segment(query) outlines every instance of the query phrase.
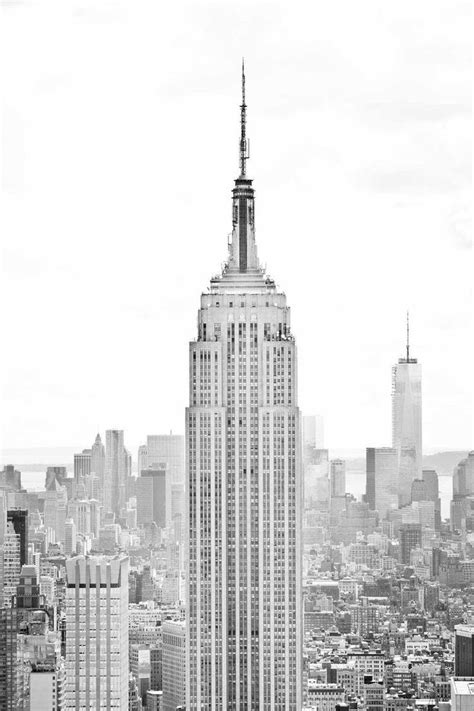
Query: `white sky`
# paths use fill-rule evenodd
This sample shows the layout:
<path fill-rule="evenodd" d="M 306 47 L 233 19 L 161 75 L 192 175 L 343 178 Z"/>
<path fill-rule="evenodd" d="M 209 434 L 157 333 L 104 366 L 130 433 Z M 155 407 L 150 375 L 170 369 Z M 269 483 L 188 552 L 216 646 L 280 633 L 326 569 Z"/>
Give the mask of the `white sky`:
<path fill-rule="evenodd" d="M 472 250 L 470 231 L 470 3 L 456 0 L 328 0 L 324 2 L 198 1 L 161 3 L 154 0 L 3 0 L 1 65 L 4 69 L 2 235 L 3 243 L 3 447 L 90 446 L 97 431 L 122 427 L 132 453 L 149 432 L 184 431 L 189 340 L 194 338 L 199 295 L 226 257 L 227 235 L 231 228 L 230 193 L 238 167 L 240 60 L 245 54 L 247 70 L 248 128 L 251 144 L 250 176 L 255 179 L 257 239 L 260 257 L 288 296 L 299 350 L 300 405 L 305 412 L 325 415 L 326 446 L 354 448 L 391 444 L 391 366 L 404 352 L 405 310 L 411 309 L 412 354 L 423 363 L 424 447 L 463 448 L 473 447 Z"/>

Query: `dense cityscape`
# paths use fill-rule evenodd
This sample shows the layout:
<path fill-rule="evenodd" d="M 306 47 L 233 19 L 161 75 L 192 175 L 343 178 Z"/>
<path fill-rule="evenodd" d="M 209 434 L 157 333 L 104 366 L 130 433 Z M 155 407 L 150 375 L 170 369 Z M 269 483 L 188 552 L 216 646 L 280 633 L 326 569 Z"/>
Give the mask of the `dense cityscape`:
<path fill-rule="evenodd" d="M 355 462 L 333 457 L 324 444 L 324 423 L 320 415 L 301 415 L 298 407 L 297 354 L 286 297 L 260 265 L 256 249 L 254 191 L 247 173 L 248 152 L 245 77 L 242 72 L 240 171 L 232 192 L 232 235 L 227 262 L 201 297 L 196 338 L 189 346 L 189 395 L 185 434 L 144 434 L 143 443 L 134 454 L 127 449 L 124 431 L 112 428 L 91 438 L 69 463 L 45 467 L 43 490 L 23 488 L 22 473 L 13 462 L 0 471 L 0 711 L 65 711 L 95 709 L 166 711 L 205 709 L 256 709 L 282 711 L 458 711 L 474 708 L 474 451 L 461 453 L 451 470 L 439 472 L 423 464 L 421 363 L 412 354 L 408 317 L 404 353 L 392 367 L 392 441 L 381 448 L 367 442 L 364 493 L 350 491 Z M 452 492 L 448 517 L 442 507 L 439 478 L 452 474 Z"/>

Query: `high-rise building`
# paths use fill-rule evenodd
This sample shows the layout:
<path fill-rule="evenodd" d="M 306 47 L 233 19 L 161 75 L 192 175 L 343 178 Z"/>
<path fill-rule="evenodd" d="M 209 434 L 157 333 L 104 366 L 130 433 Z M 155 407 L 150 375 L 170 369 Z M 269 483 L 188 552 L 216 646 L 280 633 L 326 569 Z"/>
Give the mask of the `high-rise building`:
<path fill-rule="evenodd" d="M 34 709 L 34 711 L 63 711 L 64 693 L 65 680 L 64 673 L 64 663 L 59 656 L 57 660 L 54 657 L 33 665 L 29 676 L 30 696 L 30 709 Z"/>
<path fill-rule="evenodd" d="M 104 484 L 104 506 L 105 512 L 112 512 L 119 517 L 121 509 L 125 507 L 127 499 L 127 454 L 124 445 L 124 435 L 123 430 L 106 430 L 106 454 Z"/>
<path fill-rule="evenodd" d="M 303 442 L 304 446 L 310 446 L 317 449 L 324 449 L 324 421 L 322 416 L 318 415 L 303 415 Z"/>
<path fill-rule="evenodd" d="M 384 519 L 389 511 L 398 507 L 399 498 L 398 495 L 398 453 L 396 449 L 384 447 L 385 448 L 366 448 L 366 499 L 371 509 L 378 511 L 380 518 Z"/>
<path fill-rule="evenodd" d="M 66 680 L 65 709 L 72 711 L 78 709 L 114 709 L 118 711 L 128 711 L 128 558 L 123 556 L 107 557 L 78 557 L 66 561 L 67 584 L 66 593 Z"/>
<path fill-rule="evenodd" d="M 100 502 L 96 499 L 89 499 L 90 513 L 90 531 L 93 536 L 97 538 L 99 534 L 101 514 L 101 508 Z"/>
<path fill-rule="evenodd" d="M 99 489 L 97 493 L 100 502 L 103 502 L 104 481 L 106 456 L 105 449 L 99 433 L 97 435 L 91 449 L 91 461 L 90 470 L 91 474 L 95 474 L 99 480 L 98 487 Z"/>
<path fill-rule="evenodd" d="M 46 491 L 53 489 L 53 491 L 58 483 L 62 487 L 67 477 L 67 471 L 66 467 L 62 466 L 48 466 L 46 472 L 45 487 Z"/>
<path fill-rule="evenodd" d="M 436 530 L 439 530 L 441 525 L 441 500 L 439 496 L 439 491 L 438 476 L 436 470 L 423 470 L 422 474 L 423 480 L 415 479 L 412 484 L 411 501 L 430 501 L 434 503 L 435 517 L 435 526 Z"/>
<path fill-rule="evenodd" d="M 7 533 L 7 493 L 3 490 L 0 489 L 0 610 L 4 604 L 4 581 L 5 547 L 5 541 Z"/>
<path fill-rule="evenodd" d="M 455 676 L 450 679 L 450 698 L 449 711 L 471 711 L 474 707 L 474 679 L 471 677 L 461 677 Z"/>
<path fill-rule="evenodd" d="M 439 482 L 437 473 L 435 470 L 431 470 L 423 469 L 422 476 L 424 482 L 426 487 L 426 492 L 429 500 L 436 502 L 440 501 L 439 500 Z"/>
<path fill-rule="evenodd" d="M 21 472 L 16 470 L 15 469 L 14 465 L 5 465 L 3 471 L 0 471 L 0 489 L 4 489 L 10 491 L 19 491 L 22 489 L 21 480 Z"/>
<path fill-rule="evenodd" d="M 329 453 L 327 449 L 318 449 L 306 446 L 305 451 L 304 474 L 304 496 L 305 508 L 315 503 L 320 507 L 323 506 L 328 507 L 331 493 L 330 486 L 329 457 Z"/>
<path fill-rule="evenodd" d="M 12 522 L 15 533 L 19 535 L 20 539 L 20 564 L 23 565 L 28 563 L 28 510 L 24 509 L 13 509 L 7 511 L 7 520 Z"/>
<path fill-rule="evenodd" d="M 184 482 L 185 460 L 185 443 L 183 435 L 175 435 L 171 433 L 168 435 L 148 435 L 146 449 L 148 466 L 154 467 L 157 464 L 165 463 L 170 473 L 170 484 L 181 484 Z"/>
<path fill-rule="evenodd" d="M 147 691 L 146 700 L 146 707 L 147 711 L 162 711 L 163 707 L 162 698 L 163 698 L 163 694 L 162 690 L 151 690 L 151 689 Z"/>
<path fill-rule="evenodd" d="M 464 677 L 474 677 L 474 625 L 463 625 L 455 626 L 455 667 L 454 672 L 455 676 Z"/>
<path fill-rule="evenodd" d="M 64 552 L 68 555 L 72 555 L 76 553 L 77 541 L 77 530 L 75 522 L 73 519 L 66 519 L 65 524 L 64 548 Z"/>
<path fill-rule="evenodd" d="M 76 533 L 86 535 L 91 533 L 91 505 L 89 499 L 78 500 L 80 499 L 75 499 L 68 503 L 68 515 L 74 522 L 76 526 Z"/>
<path fill-rule="evenodd" d="M 16 607 L 19 609 L 38 609 L 44 607 L 44 600 L 41 594 L 41 587 L 36 566 L 32 565 L 23 565 L 20 573 L 19 580 L 16 591 Z"/>
<path fill-rule="evenodd" d="M 474 450 L 469 453 L 467 457 L 461 460 L 454 470 L 453 475 L 453 498 L 462 497 L 474 494 Z"/>
<path fill-rule="evenodd" d="M 20 571 L 10 608 L 0 610 L 0 710 L 5 711 L 16 711 L 26 709 L 41 709 L 40 705 L 36 703 L 38 699 L 36 694 L 32 692 L 31 677 L 37 670 L 39 665 L 47 664 L 49 669 L 51 665 L 60 666 L 59 639 L 55 632 L 49 631 L 48 624 L 48 617 L 44 611 L 44 599 L 40 593 L 37 567 L 32 565 L 24 565 Z M 62 699 L 60 681 L 56 688 L 56 697 Z M 51 705 L 50 709 L 57 709 Z M 8 525 L 12 528 L 11 521 Z"/>
<path fill-rule="evenodd" d="M 171 521 L 171 502 L 168 496 L 168 490 L 169 472 L 164 462 L 161 466 L 157 464 L 153 467 L 141 471 L 136 483 L 137 505 L 137 521 L 138 525 L 147 525 L 154 522 L 160 528 L 165 528 Z"/>
<path fill-rule="evenodd" d="M 140 445 L 138 449 L 137 460 L 137 472 L 139 477 L 141 471 L 148 468 L 148 454 L 147 445 Z"/>
<path fill-rule="evenodd" d="M 421 547 L 422 543 L 422 528 L 421 524 L 415 523 L 402 523 L 399 528 L 400 550 L 400 562 L 405 565 L 410 565 L 410 554 L 413 549 Z"/>
<path fill-rule="evenodd" d="M 336 497 L 341 497 L 345 495 L 346 485 L 346 462 L 340 459 L 336 459 L 330 461 L 330 492 L 331 498 Z"/>
<path fill-rule="evenodd" d="M 186 627 L 184 621 L 178 620 L 164 620 L 162 628 L 162 682 L 163 688 L 162 711 L 174 711 L 181 706 L 184 708 L 185 704 L 186 688 Z"/>
<path fill-rule="evenodd" d="M 185 510 L 185 494 L 184 483 L 180 484 L 172 484 L 171 491 L 171 516 L 174 521 L 176 516 L 181 516 L 184 520 Z"/>
<path fill-rule="evenodd" d="M 4 604 L 7 608 L 12 606 L 12 599 L 16 592 L 21 569 L 21 549 L 20 534 L 16 533 L 12 522 L 8 520 L 6 526 L 6 531 L 4 537 L 2 550 L 3 564 L 3 571 L 2 589 Z"/>
<path fill-rule="evenodd" d="M 424 479 L 415 479 L 412 481 L 411 494 L 411 502 L 427 501 L 427 488 Z"/>
<path fill-rule="evenodd" d="M 221 274 L 211 279 L 210 289 L 201 295 L 197 339 L 190 344 L 189 405 L 186 411 L 188 556 L 187 625 L 187 710 L 202 709 L 277 709 L 296 710 L 301 708 L 302 605 L 300 552 L 301 490 L 300 416 L 297 401 L 297 365 L 295 341 L 290 329 L 290 313 L 285 296 L 259 265 L 255 240 L 254 188 L 246 173 L 246 96 L 242 96 L 240 172 L 233 189 L 232 206 L 233 228 L 228 260 Z"/>
<path fill-rule="evenodd" d="M 156 690 L 162 690 L 162 641 L 161 643 L 150 646 L 150 660 L 151 670 L 150 674 L 151 682 L 151 689 Z"/>
<path fill-rule="evenodd" d="M 55 476 L 51 478 L 49 486 L 46 490 L 44 497 L 43 522 L 45 527 L 54 531 L 54 537 L 56 542 L 63 542 L 65 535 L 65 523 L 67 515 L 67 501 L 68 499 L 65 485 L 59 485 L 59 481 Z"/>
<path fill-rule="evenodd" d="M 130 644 L 129 649 L 129 653 L 130 657 L 129 662 L 129 668 L 136 680 L 138 688 L 138 692 L 142 700 L 145 701 L 147 691 L 151 685 L 151 660 L 150 662 L 151 651 L 149 646 L 145 644 Z"/>
<path fill-rule="evenodd" d="M 74 479 L 77 485 L 83 482 L 84 478 L 90 475 L 91 469 L 91 457 L 92 449 L 85 449 L 80 453 L 74 454 Z"/>
<path fill-rule="evenodd" d="M 406 358 L 400 358 L 397 365 L 392 368 L 392 446 L 397 450 L 399 474 L 398 480 L 399 492 L 399 504 L 404 505 L 410 502 L 412 480 L 422 478 L 422 399 L 421 366 L 416 359 L 410 357 L 409 332 L 409 327 L 407 318 L 407 335 Z"/>

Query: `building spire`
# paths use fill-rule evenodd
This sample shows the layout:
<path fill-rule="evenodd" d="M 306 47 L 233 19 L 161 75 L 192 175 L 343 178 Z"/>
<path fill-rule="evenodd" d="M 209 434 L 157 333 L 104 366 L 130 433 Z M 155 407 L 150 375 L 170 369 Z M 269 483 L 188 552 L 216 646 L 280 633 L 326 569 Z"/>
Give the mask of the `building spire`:
<path fill-rule="evenodd" d="M 409 336 L 409 312 L 407 309 L 407 313 L 406 328 L 407 332 L 406 351 L 406 357 L 408 363 L 410 359 L 409 350 L 410 352 Z"/>
<path fill-rule="evenodd" d="M 241 111 L 241 127 L 240 150 L 240 177 L 245 177 L 246 173 L 246 161 L 249 157 L 249 142 L 246 136 L 246 110 L 247 108 L 245 96 L 245 71 L 244 58 L 242 58 L 242 103 L 240 107 Z"/>

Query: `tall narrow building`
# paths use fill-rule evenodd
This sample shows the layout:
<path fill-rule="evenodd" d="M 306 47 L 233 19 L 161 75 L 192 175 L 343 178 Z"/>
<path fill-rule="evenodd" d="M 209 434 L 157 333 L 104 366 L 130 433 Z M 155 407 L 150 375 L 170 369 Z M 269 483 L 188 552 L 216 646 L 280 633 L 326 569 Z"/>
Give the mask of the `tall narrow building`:
<path fill-rule="evenodd" d="M 105 448 L 103 444 L 99 433 L 98 433 L 92 446 L 91 451 L 91 465 L 90 470 L 98 479 L 98 496 L 101 503 L 103 503 L 104 489 L 104 481 L 106 457 Z"/>
<path fill-rule="evenodd" d="M 66 611 L 66 689 L 64 710 L 71 711 L 82 709 L 128 711 L 128 678 L 129 674 L 128 641 L 128 560 L 125 556 L 105 557 L 87 557 L 79 556 L 66 561 L 67 584 L 65 605 Z"/>
<path fill-rule="evenodd" d="M 400 358 L 397 365 L 393 366 L 392 377 L 392 447 L 397 450 L 399 475 L 399 505 L 403 506 L 410 503 L 411 497 L 411 488 L 413 480 L 422 478 L 422 405 L 421 366 L 416 359 L 410 357 L 409 332 L 409 324 L 407 315 L 407 333 L 406 358 Z"/>
<path fill-rule="evenodd" d="M 127 499 L 127 454 L 124 445 L 124 435 L 123 430 L 106 430 L 106 453 L 104 477 L 104 507 L 106 512 L 112 512 L 118 517 L 121 511 L 125 506 Z"/>
<path fill-rule="evenodd" d="M 295 341 L 290 329 L 290 312 L 285 296 L 260 266 L 256 249 L 254 190 L 246 172 L 247 157 L 245 79 L 242 72 L 240 172 L 232 192 L 232 234 L 228 260 L 221 274 L 211 279 L 209 290 L 201 295 L 197 339 L 190 343 L 189 406 L 186 411 L 187 497 L 189 537 L 187 595 L 187 709 L 227 709 L 292 710 L 301 709 L 302 636 L 300 530 L 302 488 L 301 481 L 300 418 L 297 402 L 297 366 Z"/>

